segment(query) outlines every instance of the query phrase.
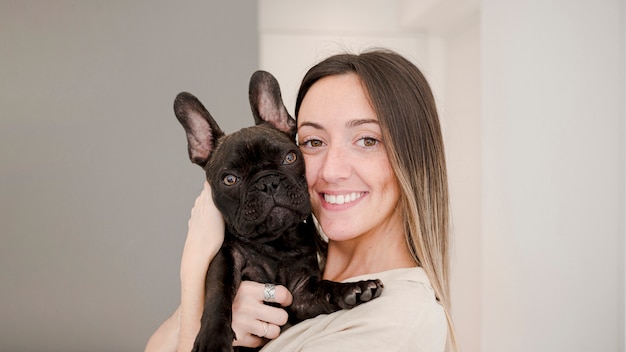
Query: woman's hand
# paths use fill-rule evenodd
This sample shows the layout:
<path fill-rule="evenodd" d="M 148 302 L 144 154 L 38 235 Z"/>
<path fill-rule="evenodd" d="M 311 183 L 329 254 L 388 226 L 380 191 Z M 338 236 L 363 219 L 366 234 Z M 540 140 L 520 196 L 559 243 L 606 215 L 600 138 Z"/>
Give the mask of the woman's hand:
<path fill-rule="evenodd" d="M 234 346 L 257 347 L 264 345 L 268 340 L 274 339 L 279 336 L 281 327 L 287 323 L 288 315 L 284 309 L 263 304 L 265 284 L 248 281 L 243 281 L 238 290 L 233 305 L 233 313 L 232 328 L 236 336 L 236 340 L 232 342 Z M 293 297 L 289 291 L 283 286 L 275 286 L 274 297 L 273 301 L 284 307 L 291 305 Z"/>
<path fill-rule="evenodd" d="M 209 184 L 205 181 L 203 189 L 194 204 L 188 224 L 188 232 L 182 255 L 180 275 L 181 281 L 181 303 L 178 314 L 179 324 L 179 338 L 178 351 L 190 351 L 200 328 L 200 320 L 204 307 L 204 295 L 206 274 L 211 261 L 219 250 L 223 242 L 224 230 L 224 223 L 221 213 L 214 205 Z"/>

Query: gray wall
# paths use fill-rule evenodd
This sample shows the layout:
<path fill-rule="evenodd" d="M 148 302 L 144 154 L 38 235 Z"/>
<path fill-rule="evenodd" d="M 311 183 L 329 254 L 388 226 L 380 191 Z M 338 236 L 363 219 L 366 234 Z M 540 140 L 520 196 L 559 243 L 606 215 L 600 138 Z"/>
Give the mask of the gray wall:
<path fill-rule="evenodd" d="M 202 170 L 188 162 L 184 134 L 171 111 L 175 94 L 185 89 L 199 96 L 227 132 L 252 123 L 247 100 L 247 85 L 250 74 L 257 68 L 258 52 L 256 1 L 0 1 L 0 351 L 141 351 L 151 332 L 173 311 L 179 300 L 179 264 L 190 208 L 203 183 Z"/>

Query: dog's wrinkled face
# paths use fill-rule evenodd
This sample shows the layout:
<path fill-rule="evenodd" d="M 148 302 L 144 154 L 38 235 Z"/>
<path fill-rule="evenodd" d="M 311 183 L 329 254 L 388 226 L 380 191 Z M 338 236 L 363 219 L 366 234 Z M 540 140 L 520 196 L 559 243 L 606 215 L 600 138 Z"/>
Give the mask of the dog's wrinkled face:
<path fill-rule="evenodd" d="M 215 204 L 222 213 L 226 224 L 232 234 L 244 240 L 262 243 L 272 241 L 285 234 L 293 233 L 297 225 L 309 215 L 310 208 L 305 177 L 303 157 L 295 143 L 296 123 L 285 109 L 277 80 L 268 72 L 258 71 L 252 75 L 249 90 L 250 104 L 256 125 L 227 135 L 222 131 L 217 123 L 198 99 L 190 93 L 182 92 L 175 98 L 174 109 L 177 118 L 187 133 L 189 159 L 204 169 L 211 187 Z"/>
<path fill-rule="evenodd" d="M 284 133 L 264 125 L 247 128 L 221 138 L 215 151 L 205 167 L 208 180 L 211 186 L 215 203 L 224 216 L 226 222 L 233 234 L 254 242 L 266 242 L 274 240 L 287 231 L 291 230 L 307 217 L 310 212 L 306 180 L 304 176 L 304 163 L 302 155 L 293 141 Z"/>

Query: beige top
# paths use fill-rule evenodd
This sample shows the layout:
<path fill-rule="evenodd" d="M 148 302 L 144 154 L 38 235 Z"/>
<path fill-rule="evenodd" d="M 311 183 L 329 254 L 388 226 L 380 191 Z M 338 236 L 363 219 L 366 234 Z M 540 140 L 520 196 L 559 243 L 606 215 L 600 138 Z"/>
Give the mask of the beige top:
<path fill-rule="evenodd" d="M 310 319 L 293 326 L 263 348 L 262 352 L 285 351 L 293 352 L 300 351 L 340 352 L 387 351 L 412 351 L 437 352 L 444 351 L 447 337 L 447 324 L 444 310 L 435 298 L 433 290 L 423 269 L 418 267 L 392 270 L 375 274 L 362 275 L 345 281 L 356 281 L 371 278 L 378 278 L 382 280 L 384 287 L 382 295 L 376 299 L 349 310 L 344 310 Z"/>

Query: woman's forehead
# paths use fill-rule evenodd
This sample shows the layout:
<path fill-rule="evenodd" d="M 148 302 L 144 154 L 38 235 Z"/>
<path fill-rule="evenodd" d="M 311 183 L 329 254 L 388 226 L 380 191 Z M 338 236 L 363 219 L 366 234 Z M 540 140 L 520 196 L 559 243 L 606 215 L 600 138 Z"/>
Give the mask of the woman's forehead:
<path fill-rule="evenodd" d="M 298 116 L 298 127 L 309 125 L 313 127 L 320 127 L 313 124 L 326 124 L 330 123 L 337 124 L 346 125 L 346 127 L 354 127 L 369 123 L 377 123 L 378 119 L 360 79 L 356 74 L 350 73 L 325 77 L 316 82 L 309 90 L 303 100 Z"/>

